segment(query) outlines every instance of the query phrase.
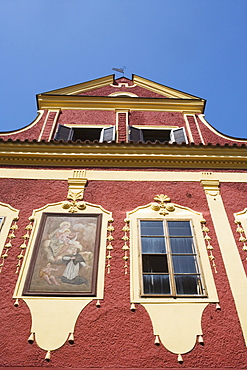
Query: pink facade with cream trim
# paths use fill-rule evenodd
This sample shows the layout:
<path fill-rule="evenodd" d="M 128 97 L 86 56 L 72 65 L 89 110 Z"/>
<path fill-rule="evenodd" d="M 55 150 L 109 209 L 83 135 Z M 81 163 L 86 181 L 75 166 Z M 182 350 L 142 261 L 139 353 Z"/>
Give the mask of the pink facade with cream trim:
<path fill-rule="evenodd" d="M 246 139 L 233 138 L 218 132 L 204 118 L 205 100 L 133 75 L 132 79 L 110 76 L 37 95 L 38 109 L 37 118 L 29 125 L 19 130 L 0 133 L 1 156 L 0 179 L 1 188 L 0 207 L 1 232 L 4 239 L 1 244 L 0 277 L 1 303 L 0 367 L 94 369 L 204 369 L 247 368 L 246 352 L 247 322 L 243 313 L 247 296 L 246 282 L 247 260 L 247 172 Z M 99 300 L 96 293 L 75 319 L 73 330 L 73 341 L 62 340 L 58 347 L 50 350 L 35 340 L 40 334 L 32 331 L 32 327 L 39 328 L 39 309 L 34 314 L 22 289 L 31 260 L 37 262 L 31 255 L 38 248 L 42 248 L 43 239 L 37 239 L 40 220 L 33 220 L 34 210 L 45 209 L 57 216 L 58 205 L 64 202 L 82 216 L 95 206 L 95 213 L 111 215 L 105 228 L 107 234 L 99 233 L 100 245 L 105 247 L 105 258 L 99 257 L 95 280 L 103 271 L 104 279 L 103 294 Z M 142 222 L 164 222 L 164 230 L 170 222 L 191 222 L 192 234 L 175 237 L 193 240 L 196 252 L 175 253 L 170 245 L 172 237 L 163 232 L 168 252 L 150 252 L 146 258 L 141 239 L 161 236 L 139 234 Z M 199 259 L 195 273 L 182 270 L 178 273 L 172 264 L 179 254 L 180 262 L 184 253 Z M 31 297 L 43 307 L 45 300 L 84 300 L 83 294 L 63 295 L 54 290 L 56 295 L 39 293 Z M 167 276 L 172 288 L 176 293 L 146 286 L 144 276 L 148 274 L 155 281 L 157 275 Z M 179 274 L 186 280 L 186 274 L 200 282 L 202 288 L 188 288 L 187 293 L 180 293 L 176 282 Z M 61 262 L 63 257 L 70 256 L 68 247 L 59 263 L 55 257 L 51 263 L 56 280 L 65 285 L 59 273 L 65 263 Z M 4 228 L 9 216 L 1 213 L 6 208 L 19 210 L 19 218 L 14 219 L 8 232 Z M 156 304 L 169 321 L 159 328 L 157 313 L 150 312 Z M 197 313 L 190 329 L 186 326 L 186 305 Z M 195 341 L 188 351 L 178 342 L 187 335 Z M 167 338 L 166 334 L 174 324 L 173 339 Z M 69 243 L 79 237 L 73 230 Z M 78 199 L 69 197 L 69 191 L 78 195 Z M 47 337 L 55 334 L 47 326 Z M 200 316 L 196 308 L 205 305 Z M 38 286 L 49 284 L 44 279 Z M 166 260 L 168 267 L 159 267 Z M 145 257 L 152 266 L 146 267 Z M 173 307 L 174 315 L 170 314 L 169 307 Z M 57 211 L 49 211 L 52 204 Z M 78 253 L 86 253 L 82 246 Z M 31 333 L 34 337 L 34 341 L 29 339 Z M 65 205 L 61 212 L 67 212 Z"/>

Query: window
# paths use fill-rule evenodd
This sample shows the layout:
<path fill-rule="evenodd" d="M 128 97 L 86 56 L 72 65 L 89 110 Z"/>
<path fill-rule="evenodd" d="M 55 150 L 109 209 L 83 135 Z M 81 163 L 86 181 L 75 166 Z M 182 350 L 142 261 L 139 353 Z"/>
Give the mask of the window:
<path fill-rule="evenodd" d="M 1 230 L 5 220 L 5 217 L 1 217 L 0 215 L 0 232 Z"/>
<path fill-rule="evenodd" d="M 126 214 L 126 220 L 129 220 L 130 235 L 129 233 L 131 287 L 130 292 L 131 302 L 145 304 L 168 303 L 175 302 L 176 304 L 180 303 L 217 302 L 218 299 L 206 244 L 204 238 L 202 227 L 203 222 L 205 221 L 202 214 L 189 208 L 176 204 L 161 200 L 167 197 L 161 194 L 154 197 L 155 203 L 147 204 L 134 209 Z"/>
<path fill-rule="evenodd" d="M 142 294 L 147 295 L 189 296 L 201 296 L 205 294 L 203 288 L 202 279 L 199 268 L 194 238 L 192 233 L 191 222 L 186 221 L 140 220 L 140 233 L 142 260 Z"/>
<path fill-rule="evenodd" d="M 128 131 L 129 137 L 129 141 L 137 142 L 141 141 L 142 142 L 152 141 L 150 142 L 160 141 L 161 143 L 166 142 L 176 142 L 179 144 L 185 142 L 187 145 L 188 141 L 186 135 L 185 130 L 183 127 L 179 128 L 169 129 L 163 129 L 142 128 L 141 129 L 133 126 L 129 126 Z"/>
<path fill-rule="evenodd" d="M 56 134 L 55 132 L 54 140 L 62 140 L 66 142 L 70 140 L 75 141 L 79 140 L 84 141 L 88 140 L 91 141 L 97 140 L 100 142 L 105 142 L 103 141 L 110 142 L 114 140 L 115 140 L 115 126 L 105 127 L 107 128 L 97 127 L 70 127 L 62 125 L 59 125 Z"/>

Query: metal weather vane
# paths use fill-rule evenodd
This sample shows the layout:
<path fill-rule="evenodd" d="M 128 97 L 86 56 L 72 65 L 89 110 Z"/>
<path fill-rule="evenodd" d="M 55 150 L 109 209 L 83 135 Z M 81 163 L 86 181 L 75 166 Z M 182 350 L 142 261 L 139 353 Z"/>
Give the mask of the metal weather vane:
<path fill-rule="evenodd" d="M 124 76 L 124 71 L 126 68 L 126 66 L 121 67 L 123 68 L 112 68 L 112 70 L 116 71 L 123 74 Z"/>

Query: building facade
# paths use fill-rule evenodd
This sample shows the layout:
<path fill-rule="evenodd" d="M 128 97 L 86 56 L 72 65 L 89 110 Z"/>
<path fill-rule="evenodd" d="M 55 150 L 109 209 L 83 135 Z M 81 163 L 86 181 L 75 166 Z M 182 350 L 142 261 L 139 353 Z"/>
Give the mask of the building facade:
<path fill-rule="evenodd" d="M 229 137 L 217 131 L 204 118 L 205 100 L 134 75 L 130 79 L 123 77 L 117 79 L 113 75 L 37 95 L 38 116 L 30 125 L 12 132 L 0 133 L 1 157 L 0 179 L 1 189 L 0 209 L 1 237 L 0 243 L 1 259 L 0 267 L 1 311 L 1 367 L 99 368 L 130 369 L 207 368 L 246 368 L 247 318 L 247 282 L 246 278 L 247 260 L 247 167 L 246 140 Z"/>

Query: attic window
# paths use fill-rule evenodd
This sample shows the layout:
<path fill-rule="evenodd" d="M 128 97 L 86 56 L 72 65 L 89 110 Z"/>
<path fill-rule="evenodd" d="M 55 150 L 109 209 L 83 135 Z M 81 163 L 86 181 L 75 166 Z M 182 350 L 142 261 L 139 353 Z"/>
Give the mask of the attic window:
<path fill-rule="evenodd" d="M 79 140 L 84 141 L 88 140 L 91 141 L 97 140 L 100 142 L 106 141 L 109 142 L 115 140 L 115 126 L 105 127 L 107 128 L 97 127 L 71 127 L 60 125 L 59 125 L 56 133 L 54 137 L 54 140 L 62 140 L 66 142 L 70 140 L 75 142 L 75 141 Z"/>
<path fill-rule="evenodd" d="M 184 141 L 187 145 L 188 142 L 184 127 L 172 129 L 161 129 L 143 128 L 141 129 L 133 126 L 129 126 L 128 132 L 129 136 L 129 141 L 137 142 L 142 141 L 140 142 L 145 142 L 149 141 L 153 142 L 158 141 L 162 143 L 167 142 L 175 142 L 179 144 L 183 143 Z"/>

